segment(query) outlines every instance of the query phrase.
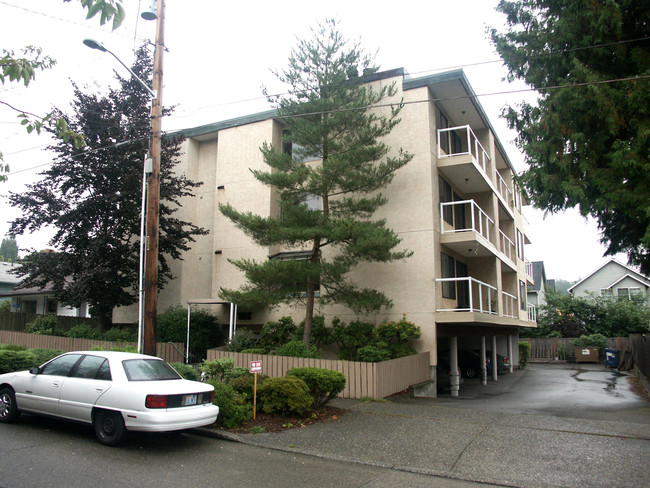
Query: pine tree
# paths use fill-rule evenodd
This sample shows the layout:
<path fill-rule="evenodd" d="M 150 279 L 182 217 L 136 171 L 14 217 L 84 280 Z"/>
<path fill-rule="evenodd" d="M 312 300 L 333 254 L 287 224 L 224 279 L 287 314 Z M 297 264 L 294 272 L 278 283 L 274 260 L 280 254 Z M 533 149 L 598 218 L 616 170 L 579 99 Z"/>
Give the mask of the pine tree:
<path fill-rule="evenodd" d="M 501 1 L 497 9 L 507 15 L 506 32 L 492 30 L 491 37 L 509 72 L 509 80 L 520 79 L 539 91 L 536 104 L 523 103 L 517 108 L 508 108 L 504 114 L 510 126 L 518 131 L 517 143 L 524 153 L 529 167 L 522 176 L 522 181 L 536 207 L 554 212 L 577 206 L 584 216 L 591 215 L 596 219 L 609 255 L 626 252 L 630 263 L 640 266 L 643 273 L 650 273 L 650 113 L 650 42 L 648 38 L 650 22 L 650 8 L 647 0 L 615 0 L 609 1 L 571 0 L 557 1 L 529 0 L 523 2 Z"/>
<path fill-rule="evenodd" d="M 137 301 L 143 161 L 149 146 L 150 120 L 150 98 L 136 79 L 116 76 L 119 87 L 100 97 L 95 90 L 85 92 L 75 85 L 75 96 L 70 115 L 58 110 L 58 116 L 65 118 L 69 127 L 86 138 L 86 147 L 77 149 L 72 142 L 60 141 L 50 148 L 59 155 L 39 182 L 29 186 L 25 194 L 10 193 L 10 204 L 22 210 L 22 216 L 12 222 L 10 232 L 13 236 L 50 226 L 57 230 L 49 243 L 55 252 L 33 252 L 22 261 L 17 274 L 23 278 L 22 287 L 44 287 L 49 284 L 62 302 L 76 307 L 87 301 L 91 306 L 91 313 L 105 324 L 110 324 L 114 307 L 131 305 Z M 176 137 L 164 137 L 162 141 L 160 205 L 159 280 L 160 289 L 171 278 L 168 259 L 179 259 L 195 236 L 205 234 L 205 230 L 178 219 L 174 215 L 181 198 L 192 195 L 193 188 L 201 185 L 173 172 L 183 139 Z M 152 58 L 144 45 L 137 52 L 133 70 L 141 79 L 150 80 L 152 75 Z"/>
<path fill-rule="evenodd" d="M 399 237 L 380 220 L 372 220 L 372 214 L 387 201 L 378 191 L 390 183 L 396 171 L 413 157 L 400 150 L 393 156 L 388 146 L 380 141 L 397 125 L 401 104 L 394 105 L 382 114 L 370 107 L 395 94 L 394 86 L 375 89 L 364 83 L 364 76 L 378 71 L 370 58 L 355 44 L 351 46 L 338 30 L 336 22 L 331 19 L 312 32 L 313 38 L 300 41 L 290 55 L 288 69 L 275 75 L 290 88 L 287 95 L 269 96 L 286 128 L 283 149 L 266 144 L 260 149 L 270 171 L 253 171 L 255 178 L 276 191 L 281 215 L 263 216 L 239 212 L 230 205 L 219 206 L 221 211 L 260 246 L 281 245 L 284 249 L 309 248 L 303 259 L 270 259 L 261 263 L 246 259 L 231 262 L 246 274 L 248 283 L 239 290 L 221 290 L 221 297 L 248 306 L 271 306 L 283 303 L 302 302 L 305 308 L 304 344 L 309 346 L 316 293 L 321 303 L 339 303 L 357 312 L 374 311 L 391 306 L 391 300 L 378 290 L 357 287 L 348 277 L 350 270 L 364 262 L 386 262 L 410 257 L 409 251 L 395 249 L 400 243 Z M 326 258 L 322 252 L 331 248 Z"/>
<path fill-rule="evenodd" d="M 11 238 L 4 238 L 0 244 L 0 261 L 13 262 L 18 259 L 18 246 L 16 240 Z"/>

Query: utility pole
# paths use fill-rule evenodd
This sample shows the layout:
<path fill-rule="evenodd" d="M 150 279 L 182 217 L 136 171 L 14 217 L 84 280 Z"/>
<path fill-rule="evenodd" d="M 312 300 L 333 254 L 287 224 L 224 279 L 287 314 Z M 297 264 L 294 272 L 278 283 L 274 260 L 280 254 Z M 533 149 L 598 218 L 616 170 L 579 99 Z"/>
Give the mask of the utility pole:
<path fill-rule="evenodd" d="M 163 74 L 164 32 L 164 24 L 165 0 L 158 0 L 157 5 L 156 37 L 155 44 L 153 72 L 153 90 L 156 94 L 151 111 L 151 144 L 150 153 L 152 160 L 152 170 L 147 182 L 146 252 L 145 267 L 144 301 L 143 350 L 144 354 L 156 356 L 156 348 L 157 306 L 158 282 L 159 225 L 160 166 L 161 160 L 161 138 Z"/>

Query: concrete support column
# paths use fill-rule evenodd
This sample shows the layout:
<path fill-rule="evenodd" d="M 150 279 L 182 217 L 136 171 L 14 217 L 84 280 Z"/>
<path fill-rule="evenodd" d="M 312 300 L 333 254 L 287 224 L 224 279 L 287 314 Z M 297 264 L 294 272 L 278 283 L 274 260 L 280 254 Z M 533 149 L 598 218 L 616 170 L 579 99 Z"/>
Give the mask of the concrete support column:
<path fill-rule="evenodd" d="M 457 337 L 456 336 L 449 338 L 450 354 L 450 381 L 451 397 L 457 397 L 459 392 L 459 386 L 460 380 L 458 372 L 458 359 L 457 352 L 458 354 L 457 343 Z"/>
<path fill-rule="evenodd" d="M 486 356 L 486 337 L 481 335 L 480 346 L 480 363 L 481 367 L 480 371 L 481 385 L 487 385 L 487 379 Z"/>
<path fill-rule="evenodd" d="M 495 382 L 496 381 L 498 380 L 497 371 L 497 339 L 496 335 L 492 335 L 491 356 L 492 374 L 492 378 Z"/>
<path fill-rule="evenodd" d="M 512 340 L 513 336 L 508 334 L 507 339 L 507 347 L 508 349 L 507 354 L 510 361 L 509 373 L 513 373 L 513 347 Z"/>

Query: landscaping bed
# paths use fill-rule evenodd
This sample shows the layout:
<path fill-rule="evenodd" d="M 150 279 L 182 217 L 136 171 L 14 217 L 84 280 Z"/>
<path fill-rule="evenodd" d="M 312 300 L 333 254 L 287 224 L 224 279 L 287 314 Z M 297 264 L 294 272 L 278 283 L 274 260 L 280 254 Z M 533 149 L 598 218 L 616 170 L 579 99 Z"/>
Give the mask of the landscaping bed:
<path fill-rule="evenodd" d="M 219 427 L 219 430 L 235 433 L 262 433 L 279 432 L 295 428 L 302 428 L 319 423 L 337 421 L 347 412 L 347 410 L 330 406 L 326 406 L 316 411 L 310 412 L 302 416 L 284 416 L 272 414 L 257 413 L 256 418 L 245 422 L 238 427 L 232 428 Z"/>

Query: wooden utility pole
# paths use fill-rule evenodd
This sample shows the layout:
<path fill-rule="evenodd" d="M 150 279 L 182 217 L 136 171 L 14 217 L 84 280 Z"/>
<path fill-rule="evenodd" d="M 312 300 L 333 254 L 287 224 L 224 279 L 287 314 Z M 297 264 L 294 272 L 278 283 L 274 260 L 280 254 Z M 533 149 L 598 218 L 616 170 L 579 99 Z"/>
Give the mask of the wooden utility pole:
<path fill-rule="evenodd" d="M 146 249 L 144 297 L 143 353 L 156 356 L 157 299 L 158 289 L 159 207 L 160 184 L 162 101 L 163 79 L 164 27 L 165 0 L 158 0 L 157 6 L 156 34 L 153 73 L 153 89 L 156 95 L 152 105 L 151 118 L 151 144 L 150 153 L 152 160 L 152 171 L 148 179 L 147 187 Z"/>

